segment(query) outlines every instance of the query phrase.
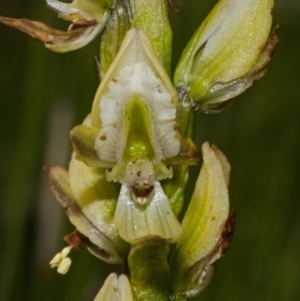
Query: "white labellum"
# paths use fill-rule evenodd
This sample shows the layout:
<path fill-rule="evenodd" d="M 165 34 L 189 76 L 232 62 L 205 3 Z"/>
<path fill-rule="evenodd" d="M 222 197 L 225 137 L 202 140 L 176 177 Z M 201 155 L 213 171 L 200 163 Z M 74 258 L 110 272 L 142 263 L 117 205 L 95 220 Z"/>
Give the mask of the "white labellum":
<path fill-rule="evenodd" d="M 121 70 L 119 74 L 112 79 L 109 84 L 109 91 L 103 95 L 100 104 L 100 115 L 102 127 L 96 140 L 95 147 L 101 160 L 111 162 L 117 162 L 122 165 L 122 157 L 126 144 L 126 133 L 124 133 L 124 108 L 127 102 L 134 97 L 138 97 L 144 101 L 147 105 L 151 114 L 151 129 L 152 135 L 150 139 L 155 155 L 155 160 L 158 165 L 162 159 L 173 157 L 179 153 L 180 143 L 176 136 L 176 131 L 174 130 L 176 109 L 170 94 L 162 81 L 155 76 L 149 66 L 142 62 L 127 66 Z"/>

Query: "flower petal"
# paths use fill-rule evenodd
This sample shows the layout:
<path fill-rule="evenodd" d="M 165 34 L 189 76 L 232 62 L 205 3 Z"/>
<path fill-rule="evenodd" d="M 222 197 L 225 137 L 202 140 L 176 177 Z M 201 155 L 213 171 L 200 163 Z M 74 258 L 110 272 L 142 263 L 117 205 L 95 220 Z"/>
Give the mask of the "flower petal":
<path fill-rule="evenodd" d="M 171 209 L 170 203 L 163 190 L 159 182 L 155 180 L 154 187 L 154 193 L 152 199 L 147 204 L 142 205 L 134 201 L 132 197 L 131 190 L 128 184 L 124 183 L 121 188 L 114 219 L 117 228 L 120 236 L 126 241 L 132 244 L 140 244 L 160 241 L 164 241 L 168 243 L 173 243 L 178 240 L 182 232 L 182 228 Z"/>
<path fill-rule="evenodd" d="M 69 175 L 70 187 L 78 205 L 85 216 L 93 225 L 97 229 L 107 236 L 113 243 L 121 255 L 124 256 L 128 255 L 129 248 L 128 244 L 123 241 L 118 234 L 114 221 L 114 215 L 118 196 L 116 184 L 106 180 L 105 169 L 97 168 L 91 168 L 85 165 L 84 163 L 72 158 L 69 165 Z"/>
<path fill-rule="evenodd" d="M 103 17 L 99 23 L 95 22 L 91 23 L 91 25 L 87 25 L 74 30 L 66 31 L 66 32 L 55 29 L 44 24 L 40 22 L 26 19 L 17 19 L 2 17 L 0 17 L 0 22 L 6 25 L 21 31 L 32 37 L 37 40 L 44 43 L 47 48 L 55 52 L 66 52 L 78 49 L 86 45 L 98 35 L 104 27 L 106 23 L 108 17 L 107 12 Z"/>
<path fill-rule="evenodd" d="M 133 12 L 132 28 L 133 27 L 139 28 L 145 32 L 151 41 L 156 52 L 159 58 L 167 73 L 170 74 L 171 65 L 172 47 L 172 30 L 169 21 L 168 10 L 168 6 L 166 0 L 135 0 L 131 2 L 131 9 Z"/>
<path fill-rule="evenodd" d="M 110 88 L 109 85 L 111 85 L 114 81 L 115 76 L 119 75 L 122 69 L 129 66 L 133 72 L 135 69 L 135 64 L 144 65 L 148 67 L 155 78 L 163 83 L 166 91 L 170 94 L 171 102 L 176 107 L 178 104 L 178 97 L 176 92 L 158 57 L 149 39 L 145 33 L 135 28 L 133 28 L 127 32 L 120 49 L 114 61 L 107 72 L 98 89 L 93 103 L 92 116 L 92 126 L 101 127 L 100 110 L 100 103 L 104 94 L 108 92 Z"/>
<path fill-rule="evenodd" d="M 68 172 L 63 169 L 59 167 L 53 167 L 49 166 L 45 168 L 47 173 L 50 186 L 53 193 L 56 197 L 60 204 L 64 207 L 69 218 L 71 222 L 76 228 L 79 232 L 88 238 L 93 245 L 89 246 L 93 253 L 103 260 L 109 263 L 115 264 L 119 264 L 123 263 L 123 259 L 119 253 L 114 243 L 105 235 L 95 227 L 83 213 L 79 206 L 77 205 L 71 190 L 69 182 L 69 177 Z"/>
<path fill-rule="evenodd" d="M 99 292 L 95 298 L 94 301 L 134 301 L 129 281 L 126 275 L 120 275 L 119 277 L 115 274 L 113 273 L 108 276 L 104 283 L 104 284 Z"/>
<path fill-rule="evenodd" d="M 95 20 L 100 21 L 103 15 L 108 9 L 113 2 L 109 0 L 102 0 L 98 1 L 90 0 L 75 0 L 71 3 L 67 3 L 55 0 L 46 0 L 48 6 L 53 10 L 57 12 L 59 17 L 72 22 L 76 24 L 81 24 L 82 20 L 83 22 Z"/>
<path fill-rule="evenodd" d="M 77 159 L 83 162 L 88 166 L 93 167 L 112 168 L 113 164 L 109 162 L 105 162 L 100 160 L 98 155 L 94 147 L 95 141 L 99 132 L 99 129 L 84 125 L 78 125 L 71 130 L 70 135 L 70 139 L 72 143 L 72 147 L 76 154 L 76 159 Z"/>

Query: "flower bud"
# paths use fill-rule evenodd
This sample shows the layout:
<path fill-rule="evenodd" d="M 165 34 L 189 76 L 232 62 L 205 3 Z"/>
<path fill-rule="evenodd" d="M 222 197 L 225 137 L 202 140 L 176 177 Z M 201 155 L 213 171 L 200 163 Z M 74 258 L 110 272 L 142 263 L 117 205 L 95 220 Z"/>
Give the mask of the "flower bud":
<path fill-rule="evenodd" d="M 168 16 L 168 9 L 166 0 L 129 0 L 132 14 L 132 27 L 134 27 L 143 30 L 151 41 L 158 56 L 163 66 L 168 74 L 170 74 L 170 68 L 172 52 L 172 32 Z"/>
<path fill-rule="evenodd" d="M 104 283 L 104 284 L 99 292 L 95 298 L 94 301 L 134 301 L 130 284 L 128 279 L 126 275 L 121 275 L 118 277 L 117 275 L 113 273 L 108 276 Z"/>
<path fill-rule="evenodd" d="M 183 233 L 176 244 L 176 248 L 171 258 L 172 278 L 172 287 L 176 295 L 182 294 L 191 297 L 197 295 L 209 281 L 212 275 L 212 263 L 222 255 L 223 251 L 224 230 L 229 213 L 229 205 L 228 190 L 230 166 L 224 155 L 214 146 L 205 143 L 202 147 L 203 155 L 203 165 L 200 172 L 192 198 L 182 223 L 183 229 Z"/>
<path fill-rule="evenodd" d="M 109 67 L 113 61 L 119 50 L 126 33 L 130 28 L 130 24 L 129 13 L 125 4 L 124 1 L 119 0 L 115 2 L 113 7 L 105 29 L 101 39 L 100 52 L 100 77 L 103 78 Z"/>
<path fill-rule="evenodd" d="M 224 102 L 243 92 L 246 89 L 251 86 L 254 80 L 260 78 L 270 58 L 272 51 L 268 51 L 268 58 L 262 52 L 267 41 L 272 21 L 271 13 L 273 6 L 273 0 L 248 0 L 244 1 L 234 0 L 220 0 L 216 5 L 189 42 L 183 53 L 175 73 L 174 79 L 175 85 L 185 93 L 186 92 L 199 109 L 205 112 L 213 112 L 224 107 Z"/>

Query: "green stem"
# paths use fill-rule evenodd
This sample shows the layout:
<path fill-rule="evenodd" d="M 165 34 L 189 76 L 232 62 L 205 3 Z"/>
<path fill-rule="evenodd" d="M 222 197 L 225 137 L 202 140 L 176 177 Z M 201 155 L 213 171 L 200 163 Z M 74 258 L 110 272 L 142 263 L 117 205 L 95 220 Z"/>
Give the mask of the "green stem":
<path fill-rule="evenodd" d="M 194 134 L 194 117 L 195 113 L 193 108 L 192 105 L 191 100 L 187 94 L 186 91 L 180 91 L 179 89 L 178 95 L 179 93 L 180 104 L 178 108 L 177 109 L 177 122 L 181 135 L 185 137 L 193 138 Z"/>
<path fill-rule="evenodd" d="M 130 272 L 130 279 L 135 301 L 168 301 L 170 293 L 169 282 L 170 284 L 170 270 L 168 262 L 169 246 L 167 245 L 154 245 L 150 246 L 137 246 L 132 248 L 128 260 L 128 264 Z"/>

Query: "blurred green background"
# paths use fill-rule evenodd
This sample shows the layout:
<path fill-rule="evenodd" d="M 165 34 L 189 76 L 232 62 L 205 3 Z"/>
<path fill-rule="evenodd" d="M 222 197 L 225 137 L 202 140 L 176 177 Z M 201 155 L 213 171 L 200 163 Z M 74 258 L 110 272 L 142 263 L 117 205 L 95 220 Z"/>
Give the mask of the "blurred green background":
<path fill-rule="evenodd" d="M 45 50 L 43 45 L 12 29 L 0 25 L 0 135 L 1 139 L 0 156 L 0 203 L 0 300 L 88 301 L 93 299 L 103 280 L 112 268 L 104 264 L 84 250 L 72 254 L 73 264 L 67 276 L 62 276 L 50 269 L 48 263 L 52 256 L 64 246 L 63 236 L 72 231 L 63 211 L 50 193 L 42 167 L 46 164 L 67 166 L 70 153 L 68 133 L 71 128 L 82 121 L 89 111 L 98 82 L 93 60 L 94 55 L 98 54 L 99 39 L 81 50 L 66 54 L 58 54 Z M 219 115 L 197 115 L 197 146 L 207 140 L 216 144 L 227 156 L 232 165 L 231 198 L 231 207 L 237 210 L 236 230 L 233 242 L 227 254 L 218 263 L 213 281 L 198 300 L 289 301 L 300 300 L 300 144 L 299 134 L 300 122 L 300 0 L 275 0 L 274 23 L 280 23 L 278 33 L 280 42 L 266 75 L 250 89 L 237 99 L 234 105 Z M 216 1 L 176 0 L 182 10 L 180 15 L 170 12 L 174 30 L 174 66 L 188 40 Z M 66 24 L 47 8 L 44 0 L 12 0 L 0 2 L 0 14 L 13 17 L 26 17 L 42 21 L 60 28 L 65 28 Z M 196 177 L 198 169 L 194 168 L 191 173 Z"/>

